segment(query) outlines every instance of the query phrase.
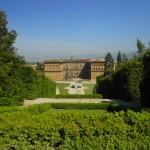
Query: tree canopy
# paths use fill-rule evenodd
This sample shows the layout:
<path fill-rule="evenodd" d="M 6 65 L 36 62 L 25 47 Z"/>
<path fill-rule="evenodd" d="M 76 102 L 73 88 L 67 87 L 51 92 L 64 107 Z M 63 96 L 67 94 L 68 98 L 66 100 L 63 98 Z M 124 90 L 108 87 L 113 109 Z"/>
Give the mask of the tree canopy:
<path fill-rule="evenodd" d="M 122 56 L 120 50 L 117 55 L 117 64 L 120 64 L 122 61 Z"/>
<path fill-rule="evenodd" d="M 105 57 L 105 66 L 104 75 L 106 76 L 112 73 L 113 71 L 114 60 L 110 52 L 108 52 Z"/>
<path fill-rule="evenodd" d="M 138 52 L 137 50 L 138 54 L 140 54 L 144 53 L 146 49 L 144 44 L 137 38 L 137 46 Z"/>
<path fill-rule="evenodd" d="M 16 31 L 9 31 L 7 27 L 8 22 L 7 19 L 6 14 L 2 11 L 0 11 L 0 105 L 13 105 L 20 104 L 22 103 L 24 98 L 28 98 L 29 99 L 38 97 L 47 96 L 47 97 L 55 93 L 55 84 L 50 81 L 41 73 L 37 71 L 34 71 L 31 67 L 27 67 L 23 58 L 18 55 L 16 49 L 13 44 L 15 43 L 16 37 L 17 36 Z"/>

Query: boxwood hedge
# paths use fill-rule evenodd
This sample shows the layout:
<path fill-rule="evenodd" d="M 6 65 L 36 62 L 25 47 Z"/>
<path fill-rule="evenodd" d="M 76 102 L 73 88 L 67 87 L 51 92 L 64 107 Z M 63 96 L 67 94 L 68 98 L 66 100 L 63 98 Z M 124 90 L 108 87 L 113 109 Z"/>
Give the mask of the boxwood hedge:
<path fill-rule="evenodd" d="M 140 112 L 135 112 L 131 111 L 123 112 L 123 111 L 111 113 L 101 110 L 61 110 L 47 109 L 47 111 L 42 111 L 38 113 L 31 107 L 28 109 L 19 107 L 12 108 L 8 108 L 0 108 L 0 146 L 2 150 L 9 149 L 30 149 L 28 150 L 37 149 L 59 149 L 70 150 L 74 149 L 81 150 L 89 150 L 93 149 L 98 150 L 105 149 L 122 150 L 131 149 L 135 150 L 140 149 L 145 150 L 150 149 L 150 117 L 149 112 L 144 111 Z M 46 110 L 45 108 L 42 110 Z"/>

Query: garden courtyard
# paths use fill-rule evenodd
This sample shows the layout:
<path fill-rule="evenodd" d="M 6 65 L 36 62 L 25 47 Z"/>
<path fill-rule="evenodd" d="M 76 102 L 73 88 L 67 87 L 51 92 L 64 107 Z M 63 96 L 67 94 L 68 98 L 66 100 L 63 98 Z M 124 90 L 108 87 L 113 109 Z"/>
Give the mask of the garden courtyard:
<path fill-rule="evenodd" d="M 66 81 L 62 82 L 64 81 L 57 81 L 56 84 L 56 94 L 59 95 L 67 95 L 74 94 L 87 95 L 91 95 L 93 94 L 93 90 L 95 85 L 95 83 L 86 81 L 87 82 L 83 82 L 73 81 L 72 82 Z"/>

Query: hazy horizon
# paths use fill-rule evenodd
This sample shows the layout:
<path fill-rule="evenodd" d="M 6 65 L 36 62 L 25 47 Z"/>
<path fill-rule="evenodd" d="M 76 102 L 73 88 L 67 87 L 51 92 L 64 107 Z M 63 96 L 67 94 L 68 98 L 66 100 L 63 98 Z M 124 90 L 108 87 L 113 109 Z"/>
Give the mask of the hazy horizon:
<path fill-rule="evenodd" d="M 23 1 L 15 0 L 11 1 L 5 0 L 6 1 L 0 0 L 0 10 L 4 10 L 7 15 L 8 19 L 8 26 L 10 30 L 14 29 L 18 34 L 15 45 L 18 50 L 18 52 L 22 57 L 23 55 L 28 62 L 42 61 L 49 58 L 57 58 L 61 57 L 64 58 L 73 56 L 76 57 L 103 57 L 107 52 L 111 52 L 114 56 L 119 51 L 129 54 L 134 52 L 137 50 L 136 45 L 136 39 L 138 38 L 146 44 L 150 41 L 150 29 L 149 31 L 150 24 L 150 1 L 148 0 L 142 1 L 144 0 L 121 0 L 123 1 L 117 0 L 112 1 L 108 0 L 75 0 L 72 1 L 68 0 L 29 0 Z"/>

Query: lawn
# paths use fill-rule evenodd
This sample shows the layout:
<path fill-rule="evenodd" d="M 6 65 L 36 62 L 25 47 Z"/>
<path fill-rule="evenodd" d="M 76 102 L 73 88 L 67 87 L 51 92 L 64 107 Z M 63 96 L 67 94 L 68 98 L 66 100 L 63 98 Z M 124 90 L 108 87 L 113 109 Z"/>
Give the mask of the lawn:
<path fill-rule="evenodd" d="M 56 83 L 56 87 L 58 87 L 60 94 L 61 95 L 68 95 L 68 90 L 64 88 L 69 87 L 70 84 L 68 83 Z"/>
<path fill-rule="evenodd" d="M 61 95 L 68 95 L 68 90 L 64 88 L 69 87 L 70 83 L 56 83 L 57 88 L 58 87 L 60 94 Z M 85 87 L 84 92 L 85 90 L 85 95 L 92 95 L 93 94 L 93 90 L 95 85 L 95 83 L 83 83 L 83 87 Z"/>
<path fill-rule="evenodd" d="M 95 85 L 95 83 L 83 83 L 83 87 L 86 87 L 85 91 L 84 89 L 85 93 L 86 94 L 88 95 L 93 94 L 93 90 Z"/>

